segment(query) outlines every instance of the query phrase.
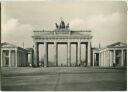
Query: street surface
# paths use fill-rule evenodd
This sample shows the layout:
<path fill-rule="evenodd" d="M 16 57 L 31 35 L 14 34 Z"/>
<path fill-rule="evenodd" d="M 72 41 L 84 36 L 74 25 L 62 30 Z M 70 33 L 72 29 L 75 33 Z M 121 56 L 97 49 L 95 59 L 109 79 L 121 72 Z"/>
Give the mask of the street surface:
<path fill-rule="evenodd" d="M 20 68 L 2 68 L 2 90 L 6 91 L 10 90 L 15 91 L 21 90 L 19 91 L 105 91 L 103 90 L 108 91 L 113 90 L 111 91 L 122 90 L 122 91 L 126 90 L 126 79 L 126 70 L 124 69 L 111 69 L 105 68 L 101 69 L 97 68 L 81 67 L 54 67 L 42 68 L 44 67 L 36 68 L 26 67 L 22 67 Z"/>

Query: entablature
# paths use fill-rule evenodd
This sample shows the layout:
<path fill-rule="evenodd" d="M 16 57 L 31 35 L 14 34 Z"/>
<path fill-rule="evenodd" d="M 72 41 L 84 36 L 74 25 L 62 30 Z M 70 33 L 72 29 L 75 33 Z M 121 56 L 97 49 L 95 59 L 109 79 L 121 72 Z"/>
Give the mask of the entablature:
<path fill-rule="evenodd" d="M 35 36 L 91 36 L 91 31 L 89 30 L 84 31 L 80 30 L 82 31 L 33 31 L 33 33 L 32 37 Z"/>

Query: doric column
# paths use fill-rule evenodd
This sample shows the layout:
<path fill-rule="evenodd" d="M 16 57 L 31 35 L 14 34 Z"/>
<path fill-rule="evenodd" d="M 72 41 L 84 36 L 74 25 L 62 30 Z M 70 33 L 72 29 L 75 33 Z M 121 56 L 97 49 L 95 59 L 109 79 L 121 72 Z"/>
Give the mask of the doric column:
<path fill-rule="evenodd" d="M 68 42 L 67 45 L 67 55 L 66 53 L 67 57 L 67 67 L 69 63 L 68 60 Z"/>
<path fill-rule="evenodd" d="M 107 57 L 108 59 L 107 55 L 107 51 L 105 51 L 105 66 L 107 66 Z"/>
<path fill-rule="evenodd" d="M 15 51 L 15 67 L 18 67 L 18 62 L 17 58 L 18 54 L 17 53 L 17 48 Z"/>
<path fill-rule="evenodd" d="M 79 66 L 81 63 L 81 44 L 82 43 L 78 42 L 78 59 L 77 62 Z"/>
<path fill-rule="evenodd" d="M 9 67 L 11 67 L 11 50 L 9 50 Z"/>
<path fill-rule="evenodd" d="M 121 66 L 124 66 L 124 52 L 125 51 L 121 50 Z"/>
<path fill-rule="evenodd" d="M 113 62 L 115 65 L 116 54 L 115 56 L 115 52 L 117 51 L 113 50 Z"/>
<path fill-rule="evenodd" d="M 91 42 L 88 42 L 88 66 L 91 66 Z"/>
<path fill-rule="evenodd" d="M 107 55 L 105 50 L 104 55 L 104 65 L 106 68 L 107 64 Z"/>
<path fill-rule="evenodd" d="M 68 65 L 71 66 L 71 44 L 72 43 L 68 42 Z"/>
<path fill-rule="evenodd" d="M 37 63 L 39 62 L 38 59 L 39 55 L 38 57 L 38 44 L 39 43 L 35 42 L 34 47 L 34 65 L 36 68 L 39 64 Z"/>
<path fill-rule="evenodd" d="M 105 61 L 107 61 L 106 52 L 105 50 L 104 52 L 104 66 L 106 67 L 107 62 Z"/>
<path fill-rule="evenodd" d="M 78 60 L 77 62 L 78 58 L 78 44 L 76 44 L 76 65 L 74 66 L 78 66 Z"/>
<path fill-rule="evenodd" d="M 107 51 L 105 51 L 105 66 L 107 66 Z"/>
<path fill-rule="evenodd" d="M 1 67 L 3 67 L 3 50 L 1 48 Z"/>
<path fill-rule="evenodd" d="M 103 60 L 102 63 L 103 61 L 102 66 L 104 66 L 104 50 L 102 53 L 102 58 Z"/>
<path fill-rule="evenodd" d="M 54 51 L 55 49 L 54 58 L 55 63 L 56 61 L 56 66 L 58 66 L 58 47 L 57 42 L 54 42 Z"/>
<path fill-rule="evenodd" d="M 24 67 L 25 63 L 24 52 L 22 52 L 23 58 L 23 62 L 24 60 L 23 65 Z"/>
<path fill-rule="evenodd" d="M 107 65 L 109 68 L 110 64 L 110 51 L 108 49 L 107 54 Z"/>
<path fill-rule="evenodd" d="M 103 66 L 105 66 L 105 52 L 103 50 Z"/>
<path fill-rule="evenodd" d="M 47 67 L 48 65 L 48 43 L 46 42 L 44 42 L 44 67 Z"/>
<path fill-rule="evenodd" d="M 22 54 L 19 50 L 19 66 L 22 66 Z"/>
<path fill-rule="evenodd" d="M 112 58 L 112 51 L 109 51 L 109 56 L 110 54 L 109 58 L 110 56 L 110 62 L 109 60 L 110 64 L 109 62 L 110 66 L 109 64 L 110 68 L 112 65 L 112 61 L 113 63 Z"/>
<path fill-rule="evenodd" d="M 109 50 L 106 51 L 107 57 L 107 68 L 109 65 Z"/>

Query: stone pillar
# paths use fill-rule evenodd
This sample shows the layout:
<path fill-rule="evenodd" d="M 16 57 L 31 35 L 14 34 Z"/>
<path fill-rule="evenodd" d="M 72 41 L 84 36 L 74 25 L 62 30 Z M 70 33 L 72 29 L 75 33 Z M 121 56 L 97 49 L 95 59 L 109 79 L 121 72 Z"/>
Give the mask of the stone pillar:
<path fill-rule="evenodd" d="M 76 44 L 76 65 L 74 66 L 78 66 L 78 60 L 77 62 L 78 58 L 78 44 Z"/>
<path fill-rule="evenodd" d="M 103 50 L 103 66 L 105 66 L 105 52 Z"/>
<path fill-rule="evenodd" d="M 68 60 L 68 42 L 67 44 L 67 67 L 69 63 Z"/>
<path fill-rule="evenodd" d="M 78 61 L 77 59 L 78 67 L 81 63 L 81 44 L 82 43 L 78 42 Z"/>
<path fill-rule="evenodd" d="M 100 66 L 101 62 L 101 53 L 99 51 L 99 61 L 98 66 Z"/>
<path fill-rule="evenodd" d="M 102 53 L 102 66 L 104 66 L 104 50 Z"/>
<path fill-rule="evenodd" d="M 107 57 L 107 65 L 106 65 L 108 68 L 109 64 L 109 50 L 106 51 Z"/>
<path fill-rule="evenodd" d="M 109 55 L 110 58 L 110 60 L 109 63 L 110 61 L 109 66 L 111 67 L 113 63 L 112 58 L 112 51 L 109 51 L 110 57 Z"/>
<path fill-rule="evenodd" d="M 91 42 L 88 42 L 88 66 L 91 66 Z"/>
<path fill-rule="evenodd" d="M 39 61 L 38 56 L 39 58 L 38 53 L 38 44 L 39 43 L 35 42 L 34 47 L 34 66 L 36 67 L 39 65 L 38 61 L 39 63 L 38 59 Z"/>
<path fill-rule="evenodd" d="M 116 56 L 115 52 L 117 51 L 113 50 L 113 61 L 114 65 L 116 62 L 115 59 L 116 61 Z"/>
<path fill-rule="evenodd" d="M 104 53 L 104 65 L 106 68 L 107 64 L 107 59 L 106 50 Z"/>
<path fill-rule="evenodd" d="M 1 67 L 3 67 L 3 50 L 1 48 Z"/>
<path fill-rule="evenodd" d="M 19 50 L 19 66 L 22 66 L 22 54 Z"/>
<path fill-rule="evenodd" d="M 85 59 L 84 64 L 85 62 L 84 66 L 88 65 L 87 64 L 86 59 L 87 54 L 86 56 L 86 43 L 85 46 Z"/>
<path fill-rule="evenodd" d="M 109 68 L 110 62 L 110 51 L 108 49 L 107 54 L 107 65 Z"/>
<path fill-rule="evenodd" d="M 54 56 L 54 61 L 56 62 L 56 66 L 58 66 L 58 47 L 57 42 L 54 42 L 54 47 L 55 51 Z"/>
<path fill-rule="evenodd" d="M 104 65 L 106 68 L 107 62 L 106 52 L 106 50 L 104 53 Z"/>
<path fill-rule="evenodd" d="M 72 43 L 68 42 L 68 63 L 70 67 L 71 65 L 71 44 Z"/>
<path fill-rule="evenodd" d="M 18 67 L 18 59 L 17 56 L 18 58 L 17 50 L 15 50 L 15 67 Z"/>
<path fill-rule="evenodd" d="M 107 65 L 107 51 L 105 51 L 105 68 Z"/>
<path fill-rule="evenodd" d="M 25 61 L 24 52 L 22 52 L 23 58 L 23 62 L 24 60 L 23 66 L 25 66 Z"/>
<path fill-rule="evenodd" d="M 48 43 L 46 42 L 44 42 L 44 54 L 45 52 L 44 57 L 44 67 L 48 67 Z"/>
<path fill-rule="evenodd" d="M 9 50 L 9 67 L 11 67 L 11 61 L 12 63 L 11 58 L 11 50 Z"/>
<path fill-rule="evenodd" d="M 124 66 L 124 52 L 125 51 L 121 50 L 121 66 Z"/>

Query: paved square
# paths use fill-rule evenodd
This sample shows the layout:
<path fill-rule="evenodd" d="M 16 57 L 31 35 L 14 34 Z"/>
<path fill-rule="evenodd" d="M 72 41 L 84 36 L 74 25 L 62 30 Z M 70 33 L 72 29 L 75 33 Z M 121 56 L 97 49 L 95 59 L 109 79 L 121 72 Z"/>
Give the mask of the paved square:
<path fill-rule="evenodd" d="M 78 68 L 72 67 L 58 67 L 40 68 L 29 68 L 26 67 L 22 68 L 2 68 L 2 90 L 8 90 L 19 91 L 17 90 L 25 91 L 29 90 L 30 91 L 36 91 L 34 90 L 40 91 L 44 90 L 49 91 L 58 91 L 56 90 L 63 91 L 89 91 L 89 90 L 93 91 L 98 90 L 96 91 L 103 90 L 122 90 L 122 91 L 126 90 L 126 71 L 121 69 L 102 69 L 94 68 L 76 67 Z"/>

